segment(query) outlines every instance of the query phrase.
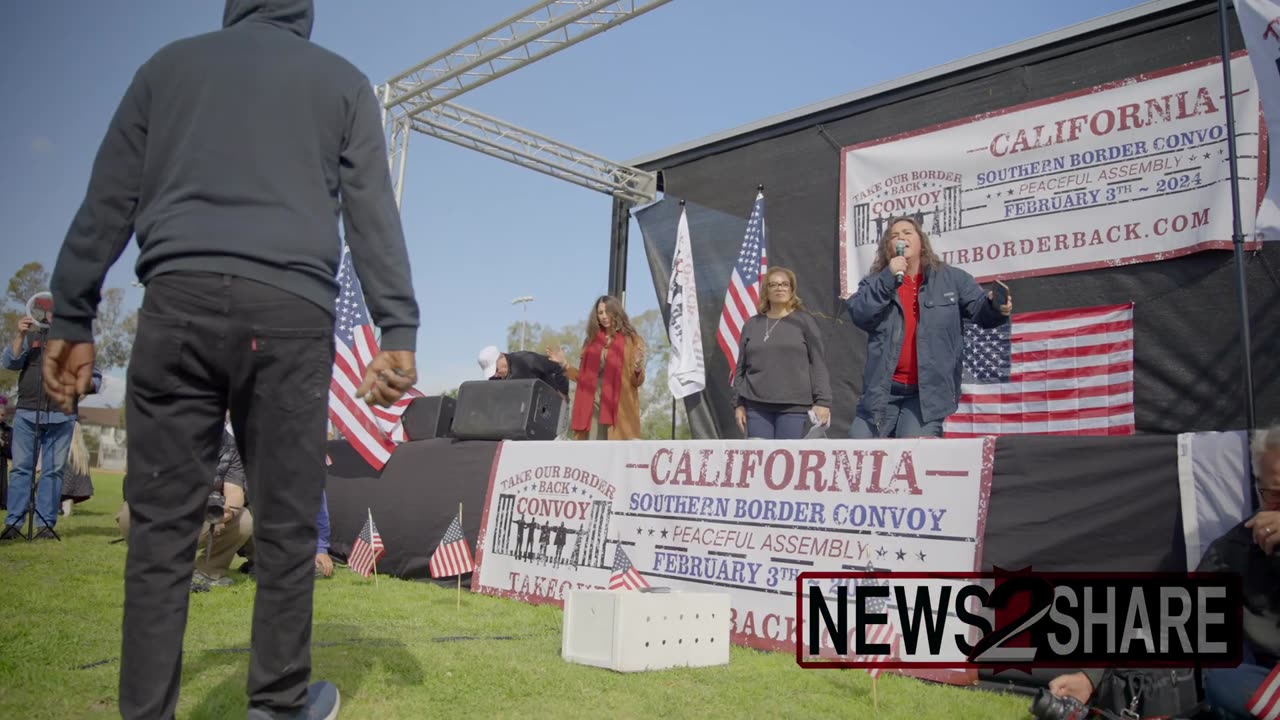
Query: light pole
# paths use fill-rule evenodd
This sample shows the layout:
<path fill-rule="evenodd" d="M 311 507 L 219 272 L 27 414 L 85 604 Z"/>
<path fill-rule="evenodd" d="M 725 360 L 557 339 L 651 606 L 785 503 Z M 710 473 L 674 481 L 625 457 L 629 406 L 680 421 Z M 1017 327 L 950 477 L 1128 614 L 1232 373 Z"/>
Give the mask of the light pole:
<path fill-rule="evenodd" d="M 527 304 L 533 301 L 535 297 L 529 296 L 521 296 L 512 300 L 512 305 L 523 305 L 523 322 L 521 346 L 521 351 L 526 350 L 528 326 L 527 317 Z"/>

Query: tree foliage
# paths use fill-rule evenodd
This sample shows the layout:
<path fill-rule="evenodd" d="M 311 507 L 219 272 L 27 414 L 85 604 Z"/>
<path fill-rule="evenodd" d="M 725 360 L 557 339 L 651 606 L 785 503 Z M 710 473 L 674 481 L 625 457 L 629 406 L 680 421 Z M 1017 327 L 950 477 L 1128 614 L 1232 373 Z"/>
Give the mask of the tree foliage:
<path fill-rule="evenodd" d="M 95 347 L 98 367 L 104 371 L 127 366 L 137 326 L 137 311 L 125 313 L 123 309 L 124 290 L 110 287 L 103 292 L 94 326 Z M 3 302 L 0 306 L 0 339 L 6 344 L 11 343 L 17 334 L 18 323 L 26 314 L 26 303 L 33 295 L 49 290 L 49 272 L 38 262 L 30 262 L 18 269 L 8 282 Z M 0 394 L 11 394 L 16 388 L 17 372 L 0 369 Z"/>

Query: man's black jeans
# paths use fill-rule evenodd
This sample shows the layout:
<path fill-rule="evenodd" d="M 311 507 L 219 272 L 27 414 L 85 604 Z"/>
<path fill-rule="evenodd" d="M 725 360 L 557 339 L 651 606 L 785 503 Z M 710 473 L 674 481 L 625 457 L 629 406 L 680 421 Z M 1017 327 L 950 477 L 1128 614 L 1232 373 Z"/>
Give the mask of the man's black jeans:
<path fill-rule="evenodd" d="M 233 429 L 247 473 L 247 498 L 255 514 L 256 588 L 248 685 L 249 704 L 284 711 L 303 706 L 310 678 L 316 520 L 324 484 L 328 391 L 334 352 L 334 317 L 319 306 L 271 286 L 232 276 L 175 272 L 153 279 L 146 289 L 128 371 L 127 416 L 128 470 L 123 491 L 131 513 L 125 580 L 120 710 L 124 718 L 173 718 L 178 699 L 193 557 L 216 467 L 226 411 L 230 409 Z"/>

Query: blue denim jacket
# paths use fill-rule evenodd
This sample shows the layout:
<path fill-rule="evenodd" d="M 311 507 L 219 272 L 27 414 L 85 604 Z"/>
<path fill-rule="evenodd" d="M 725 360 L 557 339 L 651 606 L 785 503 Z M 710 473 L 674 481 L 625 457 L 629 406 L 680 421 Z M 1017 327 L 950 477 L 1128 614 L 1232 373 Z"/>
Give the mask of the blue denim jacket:
<path fill-rule="evenodd" d="M 919 384 L 919 398 L 923 423 L 944 419 L 957 410 L 960 396 L 964 342 L 964 322 L 973 322 L 984 328 L 995 328 L 1009 321 L 987 298 L 987 292 L 966 271 L 947 265 L 936 268 L 925 268 L 922 273 L 916 334 Z M 854 294 L 847 299 L 846 304 L 853 322 L 869 335 L 863 381 L 863 392 L 856 413 L 878 430 L 889 397 L 893 373 L 897 365 L 903 341 L 905 312 L 898 298 L 897 282 L 887 266 L 880 272 L 863 278 Z"/>

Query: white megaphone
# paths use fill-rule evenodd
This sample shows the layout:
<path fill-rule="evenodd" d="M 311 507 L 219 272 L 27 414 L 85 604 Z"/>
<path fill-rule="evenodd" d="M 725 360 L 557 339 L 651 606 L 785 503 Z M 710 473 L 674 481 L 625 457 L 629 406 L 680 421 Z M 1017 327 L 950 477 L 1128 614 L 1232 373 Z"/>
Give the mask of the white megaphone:
<path fill-rule="evenodd" d="M 49 329 L 53 312 L 53 295 L 49 292 L 41 292 L 32 296 L 27 302 L 26 307 L 27 313 L 33 320 L 36 326 L 43 331 Z"/>

